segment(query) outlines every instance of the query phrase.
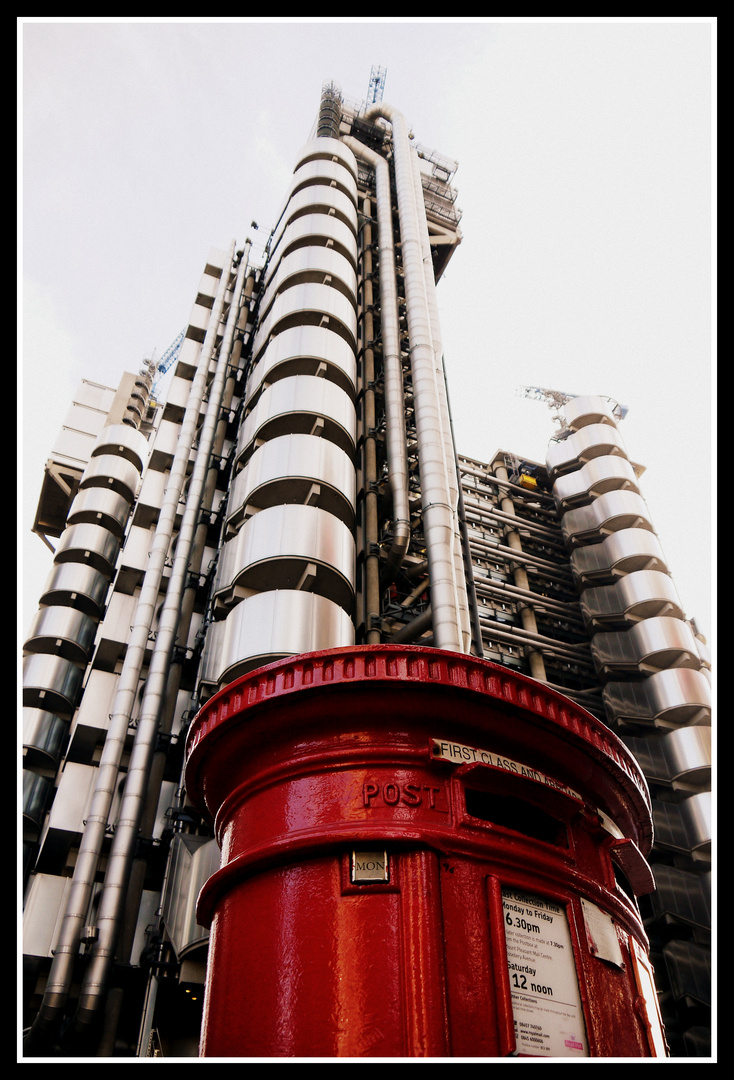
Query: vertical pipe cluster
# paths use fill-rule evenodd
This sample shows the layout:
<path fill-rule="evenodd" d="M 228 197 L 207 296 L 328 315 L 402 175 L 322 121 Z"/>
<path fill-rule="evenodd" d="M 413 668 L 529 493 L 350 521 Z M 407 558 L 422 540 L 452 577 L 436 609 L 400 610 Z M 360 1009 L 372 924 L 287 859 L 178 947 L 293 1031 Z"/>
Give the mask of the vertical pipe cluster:
<path fill-rule="evenodd" d="M 391 580 L 404 559 L 410 540 L 410 514 L 408 490 L 408 470 L 404 412 L 404 397 L 400 343 L 399 322 L 389 167 L 384 158 L 352 137 L 346 137 L 343 141 L 358 156 L 374 168 L 378 234 L 377 244 L 379 261 L 380 317 L 386 423 L 386 443 L 389 481 L 392 497 L 393 539 L 383 571 L 382 587 Z"/>
<path fill-rule="evenodd" d="M 238 322 L 248 264 L 244 253 L 239 259 L 213 378 L 208 390 L 208 399 L 197 443 L 192 474 L 188 482 L 185 507 L 177 536 L 171 572 L 158 624 L 113 841 L 107 864 L 97 918 L 98 936 L 83 982 L 77 1014 L 80 1022 L 89 1022 L 98 1007 L 112 962 L 127 894 L 128 877 L 143 814 L 148 799 L 152 760 L 166 698 L 173 649 L 178 635 L 182 603 L 195 535 L 199 520 L 235 333 Z"/>
<path fill-rule="evenodd" d="M 443 349 L 427 220 L 424 208 L 424 198 L 418 154 L 412 154 L 415 189 L 415 203 L 421 238 L 426 301 L 429 314 L 434 355 L 435 391 L 440 413 L 445 473 L 453 519 L 453 537 L 452 544 L 455 573 L 457 608 L 461 633 L 461 651 L 469 652 L 471 643 L 470 608 L 466 582 L 459 510 L 460 490 L 456 451 L 454 443 L 448 398 L 447 384 L 443 361 Z"/>
<path fill-rule="evenodd" d="M 531 676 L 541 681 L 546 681 L 546 671 L 542 653 L 528 645 L 527 653 Z M 535 636 L 539 632 L 533 608 L 528 604 L 522 602 L 521 611 L 522 628 Z M 528 593 L 530 588 L 527 570 L 523 564 L 516 564 L 512 572 L 514 585 Z M 517 551 L 522 551 L 522 542 L 519 532 L 508 526 L 506 534 L 507 545 Z M 508 493 L 500 496 L 500 505 L 503 512 L 514 517 L 516 513 L 512 496 Z M 498 466 L 495 472 L 498 478 L 507 481 L 508 477 L 507 469 L 503 466 Z"/>
<path fill-rule="evenodd" d="M 361 480 L 364 495 L 362 522 L 363 574 L 361 594 L 362 606 L 361 617 L 364 624 L 365 644 L 378 644 L 381 640 L 381 598 L 379 546 L 378 445 L 375 338 L 376 334 L 373 241 L 373 199 L 366 194 L 362 202 L 363 219 L 361 237 L 361 301 L 362 309 L 361 346 L 362 423 L 363 443 Z"/>
<path fill-rule="evenodd" d="M 427 241 L 425 212 L 422 198 L 417 203 L 416 162 L 411 149 L 405 120 L 398 111 L 383 103 L 367 109 L 366 118 L 384 117 L 392 125 L 395 178 L 398 205 L 416 425 L 421 479 L 424 530 L 430 571 L 431 603 L 435 646 L 451 651 L 469 652 L 471 642 L 465 581 L 461 564 L 456 463 L 452 450 L 437 315 L 433 299 L 434 286 Z"/>
<path fill-rule="evenodd" d="M 166 562 L 174 533 L 179 504 L 197 431 L 200 410 L 208 384 L 210 363 L 214 354 L 234 257 L 234 246 L 232 242 L 214 301 L 189 398 L 181 425 L 141 588 L 135 604 L 134 618 L 115 694 L 109 725 L 96 774 L 94 788 L 43 1000 L 27 1040 L 29 1050 L 51 1036 L 62 1015 L 69 996 L 81 934 L 87 918 L 119 776 L 130 723 L 153 624 Z M 92 474 L 97 475 L 107 454 L 103 454 L 91 460 Z M 121 431 L 138 434 L 122 424 Z M 78 1019 L 85 1024 L 88 1018 L 82 1015 Z"/>
<path fill-rule="evenodd" d="M 299 155 L 286 205 L 273 235 L 260 293 L 258 327 L 252 343 L 251 364 L 234 456 L 234 473 L 213 591 L 213 621 L 209 629 L 203 667 L 203 680 L 214 686 L 230 681 L 238 674 L 287 655 L 354 642 L 356 474 L 353 460 L 356 447 L 357 247 L 356 163 L 352 152 L 336 139 L 321 136 L 309 142 Z"/>

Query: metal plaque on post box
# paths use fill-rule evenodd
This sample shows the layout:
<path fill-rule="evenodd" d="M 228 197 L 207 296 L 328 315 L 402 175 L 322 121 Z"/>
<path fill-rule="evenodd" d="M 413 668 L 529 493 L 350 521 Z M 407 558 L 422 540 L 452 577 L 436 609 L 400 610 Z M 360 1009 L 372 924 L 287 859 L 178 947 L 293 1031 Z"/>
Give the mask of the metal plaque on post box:
<path fill-rule="evenodd" d="M 353 850 L 351 860 L 351 878 L 353 883 L 372 883 L 389 881 L 389 865 L 386 850 Z"/>

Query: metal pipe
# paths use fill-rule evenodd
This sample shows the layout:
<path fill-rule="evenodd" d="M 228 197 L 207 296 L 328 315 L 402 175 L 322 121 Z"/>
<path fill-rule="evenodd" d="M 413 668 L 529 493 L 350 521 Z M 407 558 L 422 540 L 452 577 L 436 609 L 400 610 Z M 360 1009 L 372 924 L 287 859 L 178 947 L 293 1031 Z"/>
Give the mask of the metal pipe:
<path fill-rule="evenodd" d="M 457 483 L 458 552 L 466 597 L 465 634 L 469 626 L 466 652 L 472 652 L 479 657 L 483 657 L 483 647 L 478 615 L 478 605 L 473 570 L 471 552 L 458 457 L 456 447 L 448 386 L 443 367 L 444 387 L 451 447 Z"/>
<path fill-rule="evenodd" d="M 386 444 L 390 485 L 393 505 L 393 539 L 381 577 L 381 585 L 384 589 L 393 580 L 407 553 L 411 535 L 409 499 L 407 449 L 404 415 L 404 396 L 400 347 L 397 292 L 389 168 L 385 159 L 352 137 L 346 137 L 342 140 L 355 154 L 374 167 L 377 210 L 381 318 L 386 424 Z"/>
<path fill-rule="evenodd" d="M 529 566 L 539 574 L 545 571 L 551 580 L 557 582 L 563 578 L 570 588 L 574 589 L 572 575 L 568 572 L 562 573 L 556 573 L 557 565 L 550 560 L 544 559 L 534 555 L 529 555 L 513 547 L 475 538 L 471 541 L 476 548 L 482 548 L 482 554 L 488 557 L 497 555 L 506 563 L 520 562 Z M 504 556 L 510 556 L 509 560 Z"/>
<path fill-rule="evenodd" d="M 527 497 L 529 491 L 518 484 L 508 480 L 502 480 L 492 474 L 470 467 L 467 463 L 467 459 L 461 458 L 460 468 L 462 475 L 477 477 L 482 483 L 489 484 L 515 491 Z M 555 518 L 555 504 L 552 496 L 542 491 L 532 492 L 533 502 L 538 504 L 535 508 Z"/>
<path fill-rule="evenodd" d="M 483 504 L 478 500 L 470 497 L 465 500 L 465 505 L 469 506 L 481 516 L 495 520 L 505 525 L 513 525 L 511 532 L 519 532 L 523 530 L 529 533 L 534 533 L 543 538 L 544 542 L 561 550 L 565 550 L 563 544 L 558 538 L 558 529 L 547 526 L 491 505 Z M 510 495 L 502 495 L 502 503 L 512 498 Z"/>
<path fill-rule="evenodd" d="M 390 641 L 391 644 L 408 643 L 415 640 L 432 627 L 433 620 L 430 605 L 424 612 L 419 615 L 409 623 L 405 624 L 401 629 L 391 636 Z"/>
<path fill-rule="evenodd" d="M 71 885 L 43 999 L 25 1042 L 25 1051 L 31 1054 L 40 1053 L 61 1017 L 69 996 L 81 933 L 87 917 L 131 718 L 150 633 L 189 459 L 195 436 L 200 408 L 207 385 L 210 360 L 214 350 L 234 255 L 233 241 L 225 264 L 206 333 L 164 495 L 119 680 L 99 765 L 89 813 L 82 836 Z"/>
<path fill-rule="evenodd" d="M 139 829 L 139 836 L 152 837 L 166 765 L 169 759 L 168 740 L 172 730 L 187 650 L 185 646 L 188 641 L 203 556 L 209 531 L 207 512 L 211 510 L 219 472 L 219 463 L 228 422 L 226 415 L 230 409 L 236 378 L 235 371 L 239 366 L 243 338 L 237 335 L 230 356 L 228 377 L 220 410 L 220 416 L 211 455 L 199 521 L 191 550 L 186 588 L 181 602 L 176 641 L 179 648 L 174 647 L 166 687 L 164 704 L 158 727 L 158 738 L 150 768 L 145 807 Z M 124 912 L 119 928 L 115 959 L 123 967 L 129 963 L 137 925 L 140 905 L 147 868 L 147 860 L 143 851 L 135 853 L 130 872 Z M 254 279 L 248 277 L 243 304 L 248 301 Z M 104 1047 L 98 1046 L 98 1056 L 104 1056 Z"/>
<path fill-rule="evenodd" d="M 364 602 L 363 613 L 366 644 L 379 644 L 381 640 L 380 620 L 381 608 L 378 544 L 379 539 L 378 518 L 375 387 L 373 339 L 374 335 L 372 266 L 372 215 L 371 202 L 368 197 L 363 200 L 363 211 L 365 218 L 362 234 L 363 307 L 364 315 L 362 327 L 363 352 L 362 385 L 364 449 L 363 456 L 364 516 Z"/>
<path fill-rule="evenodd" d="M 482 580 L 478 588 L 482 594 L 496 595 L 515 602 L 520 603 L 527 601 L 534 605 L 537 610 L 551 613 L 570 622 L 576 623 L 582 630 L 584 625 L 579 610 L 578 602 L 568 602 L 553 599 L 528 589 L 521 588 L 515 585 L 493 579 L 488 581 Z"/>
<path fill-rule="evenodd" d="M 465 576 L 468 606 L 471 625 L 471 650 L 479 657 L 483 657 L 483 649 L 481 633 L 479 622 L 476 584 L 474 579 L 470 544 L 462 491 L 460 486 L 459 491 L 459 503 L 458 507 L 464 572 Z"/>
<path fill-rule="evenodd" d="M 176 546 L 174 558 L 150 664 L 122 799 L 97 916 L 98 937 L 83 982 L 74 1022 L 77 1029 L 91 1022 L 102 998 L 114 956 L 119 924 L 124 910 L 129 869 L 134 852 L 147 795 L 150 770 L 168 679 L 171 657 L 177 634 L 182 600 L 188 573 L 191 550 L 199 518 L 237 321 L 247 264 L 248 241 L 245 252 L 241 257 L 201 432 Z"/>
<path fill-rule="evenodd" d="M 456 599 L 462 634 L 463 652 L 470 653 L 472 645 L 472 632 L 469 614 L 469 595 L 466 583 L 466 570 L 463 552 L 459 516 L 460 489 L 457 454 L 453 434 L 443 353 L 442 337 L 436 297 L 435 280 L 419 160 L 417 153 L 411 155 L 413 167 L 416 214 L 420 230 L 423 256 L 422 260 L 424 277 L 426 302 L 428 308 L 433 346 L 435 387 L 443 436 L 446 475 L 454 521 L 453 549 L 455 569 Z"/>
<path fill-rule="evenodd" d="M 570 644 L 566 645 L 558 640 L 536 633 L 531 632 L 516 626 L 510 631 L 503 630 L 487 616 L 480 614 L 480 620 L 490 636 L 514 645 L 535 645 L 542 649 L 545 654 L 558 656 L 575 662 L 593 671 L 593 664 L 591 660 L 583 655 L 589 648 L 586 643 Z"/>
<path fill-rule="evenodd" d="M 392 125 L 396 185 L 400 226 L 413 383 L 415 416 L 421 477 L 424 531 L 430 568 L 435 645 L 440 649 L 463 652 L 463 639 L 460 613 L 458 609 L 454 555 L 454 514 L 446 471 L 443 434 L 439 403 L 436 392 L 435 365 L 429 313 L 426 301 L 423 253 L 418 215 L 415 204 L 415 185 L 406 123 L 401 114 L 390 106 L 381 103 L 368 109 L 365 115 L 368 120 L 380 114 Z"/>
<path fill-rule="evenodd" d="M 532 676 L 540 681 L 546 681 L 545 665 L 541 652 L 528 650 L 528 659 Z M 533 606 L 522 606 L 520 613 L 524 629 L 531 634 L 537 634 L 537 623 Z M 513 579 L 518 588 L 529 589 L 529 582 L 527 572 L 524 566 L 516 565 L 513 571 Z M 501 497 L 502 515 L 507 518 L 516 518 L 513 499 L 509 493 Z M 509 546 L 518 551 L 522 551 L 522 541 L 519 530 L 509 531 L 509 525 L 506 537 Z M 501 479 L 508 480 L 509 476 L 507 470 L 503 465 L 494 470 Z"/>

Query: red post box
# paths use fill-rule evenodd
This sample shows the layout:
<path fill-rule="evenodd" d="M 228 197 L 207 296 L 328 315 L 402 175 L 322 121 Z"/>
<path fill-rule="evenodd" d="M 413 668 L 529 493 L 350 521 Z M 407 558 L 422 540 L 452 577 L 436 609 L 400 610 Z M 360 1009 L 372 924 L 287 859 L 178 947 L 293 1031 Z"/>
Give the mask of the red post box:
<path fill-rule="evenodd" d="M 187 739 L 186 786 L 192 802 L 212 818 L 222 851 L 221 869 L 203 886 L 198 919 L 211 930 L 201 1054 L 208 1057 L 645 1057 L 666 1055 L 645 935 L 634 896 L 655 887 L 645 857 L 652 843 L 648 788 L 634 759 L 612 732 L 573 702 L 536 681 L 476 658 L 422 647 L 366 646 L 301 655 L 257 670 L 224 687 L 196 716 Z"/>

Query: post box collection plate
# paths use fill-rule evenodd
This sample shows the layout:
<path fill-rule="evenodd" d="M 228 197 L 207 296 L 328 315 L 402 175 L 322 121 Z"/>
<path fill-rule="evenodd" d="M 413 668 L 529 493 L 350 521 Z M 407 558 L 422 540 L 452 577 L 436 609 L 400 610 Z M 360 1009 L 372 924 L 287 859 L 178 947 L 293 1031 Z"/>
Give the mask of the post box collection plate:
<path fill-rule="evenodd" d="M 563 905 L 514 889 L 502 888 L 505 934 L 517 1052 L 523 1054 L 546 1057 L 587 1057 L 588 1053 L 582 1007 L 567 915 Z"/>

